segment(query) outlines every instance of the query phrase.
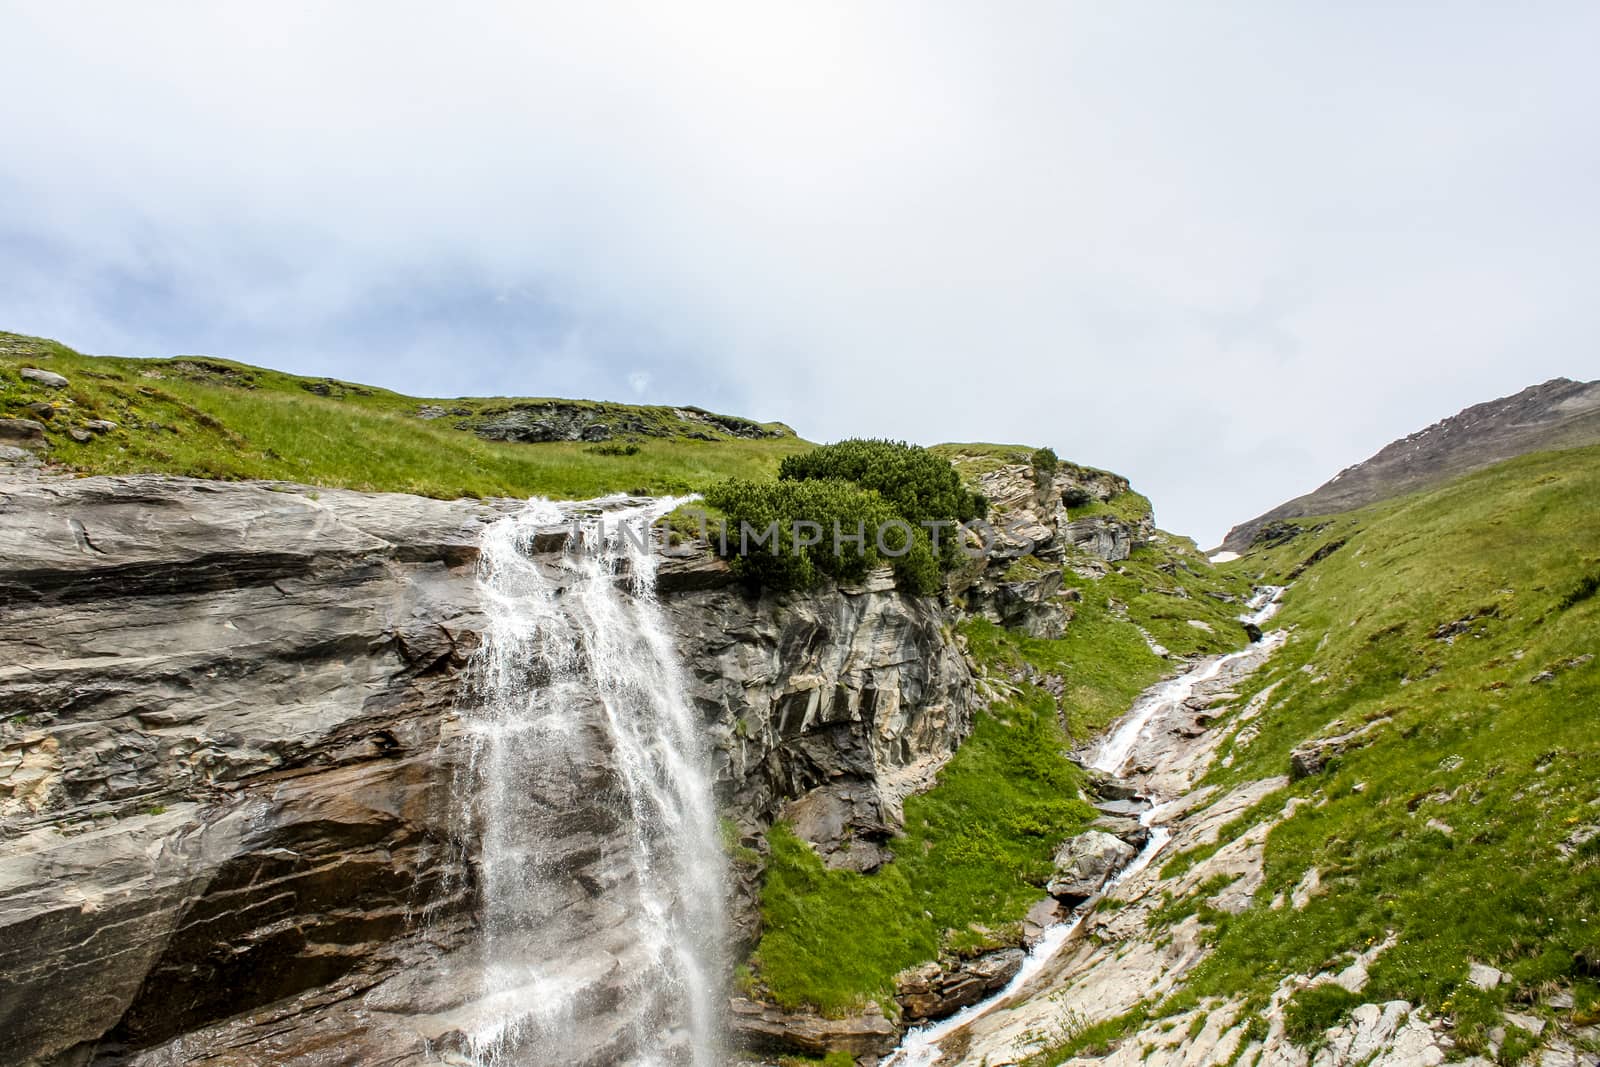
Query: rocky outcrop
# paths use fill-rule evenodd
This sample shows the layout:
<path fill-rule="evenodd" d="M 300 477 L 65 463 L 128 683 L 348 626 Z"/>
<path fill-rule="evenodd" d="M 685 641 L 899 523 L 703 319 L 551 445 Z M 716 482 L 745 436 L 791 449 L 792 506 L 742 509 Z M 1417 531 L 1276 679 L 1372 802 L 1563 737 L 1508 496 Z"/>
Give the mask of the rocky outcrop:
<path fill-rule="evenodd" d="M 897 999 L 902 1009 L 902 1019 L 911 1024 L 946 1017 L 1003 989 L 1021 970 L 1026 956 L 1022 948 L 1013 947 L 983 953 L 973 958 L 930 962 L 902 973 L 896 978 Z"/>
<path fill-rule="evenodd" d="M 1070 839 L 1058 850 L 1054 858 L 1054 871 L 1046 887 L 1051 896 L 1068 903 L 1079 903 L 1098 893 L 1136 854 L 1136 849 L 1113 835 L 1102 831 L 1091 830 Z"/>
<path fill-rule="evenodd" d="M 448 412 L 437 405 L 425 405 L 417 411 L 418 417 L 432 419 L 451 414 L 467 416 L 455 425 L 487 440 L 536 443 L 558 441 L 602 442 L 616 438 L 659 437 L 683 437 L 706 440 L 734 438 L 755 439 L 792 436 L 792 431 L 778 424 L 764 424 L 735 416 L 719 415 L 696 408 L 672 408 L 658 409 L 558 400 L 521 401 L 499 408 L 488 408 L 476 413 L 466 410 Z"/>
<path fill-rule="evenodd" d="M 969 614 L 977 614 L 1037 638 L 1054 639 L 1063 636 L 1075 613 L 1072 605 L 1082 597 L 1078 590 L 1064 586 L 1064 566 L 1085 577 L 1098 578 L 1114 563 L 1127 559 L 1133 548 L 1155 535 L 1150 515 L 1130 520 L 1093 510 L 1130 492 L 1129 482 L 1117 475 L 1063 463 L 1047 478 L 1027 464 L 1010 464 L 983 472 L 976 481 L 989 503 L 989 519 L 995 540 L 988 556 L 953 574 L 948 583 Z"/>
<path fill-rule="evenodd" d="M 859 1056 L 878 1056 L 892 1050 L 898 1038 L 901 1029 L 884 1016 L 876 1004 L 870 1004 L 859 1014 L 836 1019 L 811 1012 L 787 1012 L 771 1005 L 743 998 L 734 998 L 730 1011 L 730 1023 L 747 1051 L 759 1054 L 824 1056 L 831 1052 L 844 1052 Z"/>
<path fill-rule="evenodd" d="M 521 505 L 156 477 L 69 479 L 18 471 L 0 476 L 0 1027 L 0 1064 L 413 1063 L 460 1047 L 482 1012 L 471 938 L 477 861 L 471 822 L 451 794 L 467 750 L 455 712 L 485 618 L 474 570 L 483 525 Z M 842 865 L 862 866 L 858 845 L 894 828 L 904 794 L 926 780 L 970 726 L 971 677 L 947 643 L 940 606 L 875 585 L 790 598 L 751 598 L 705 559 L 665 567 L 663 593 L 716 754 L 720 793 L 736 821 L 755 828 L 787 806 L 812 811 L 812 837 Z M 605 752 L 540 778 L 563 795 L 549 847 L 571 882 L 554 977 L 580 990 L 582 1044 L 595 1064 L 624 1057 L 631 1032 L 628 977 L 636 952 L 606 890 L 625 879 L 607 799 L 616 790 Z"/>
<path fill-rule="evenodd" d="M 1333 735 L 1309 740 L 1296 747 L 1290 754 L 1290 778 L 1299 779 L 1320 773 L 1330 761 L 1356 748 L 1372 742 L 1372 733 L 1391 721 L 1388 717 L 1383 717 L 1356 728 Z M 1330 728 L 1338 728 L 1344 725 L 1342 721 L 1335 721 Z"/>

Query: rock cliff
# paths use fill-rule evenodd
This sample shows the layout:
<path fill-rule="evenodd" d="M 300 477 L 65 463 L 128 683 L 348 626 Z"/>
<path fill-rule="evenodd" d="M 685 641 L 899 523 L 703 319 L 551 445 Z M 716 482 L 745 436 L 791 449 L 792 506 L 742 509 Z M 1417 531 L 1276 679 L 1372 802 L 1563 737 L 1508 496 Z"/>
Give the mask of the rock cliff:
<path fill-rule="evenodd" d="M 157 477 L 67 479 L 19 470 L 0 480 L 0 811 L 0 1063 L 407 1063 L 449 1053 L 478 1009 L 469 953 L 475 868 L 470 820 L 451 799 L 465 749 L 455 710 L 485 616 L 474 573 L 482 526 L 519 505 Z M 713 559 L 672 561 L 660 582 L 713 747 L 724 809 L 747 835 L 784 809 L 836 863 L 866 868 L 899 817 L 899 801 L 931 774 L 970 728 L 972 683 L 938 600 L 903 596 L 881 581 L 792 598 L 750 597 Z M 571 877 L 572 921 L 562 935 L 563 976 L 582 985 L 592 1062 L 615 1060 L 626 1042 L 628 945 L 618 942 L 604 889 L 618 880 L 604 751 L 571 780 L 555 847 Z"/>

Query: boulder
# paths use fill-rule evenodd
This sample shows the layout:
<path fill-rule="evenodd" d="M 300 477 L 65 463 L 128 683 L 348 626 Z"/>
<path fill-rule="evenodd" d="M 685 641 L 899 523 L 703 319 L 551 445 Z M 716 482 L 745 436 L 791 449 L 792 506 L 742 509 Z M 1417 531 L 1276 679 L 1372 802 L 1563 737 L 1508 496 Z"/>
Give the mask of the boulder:
<path fill-rule="evenodd" d="M 1057 899 L 1047 896 L 1038 901 L 1029 911 L 1023 921 L 1023 943 L 1025 948 L 1032 948 L 1040 940 L 1047 929 L 1065 920 L 1070 913 Z"/>
<path fill-rule="evenodd" d="M 118 423 L 108 420 L 93 419 L 83 422 L 83 428 L 93 433 L 102 434 L 116 430 L 118 427 Z"/>
<path fill-rule="evenodd" d="M 20 378 L 51 388 L 59 389 L 68 387 L 70 383 L 67 378 L 57 373 L 37 368 L 27 367 L 20 371 Z"/>
<path fill-rule="evenodd" d="M 1137 850 L 1143 848 L 1149 839 L 1149 830 L 1135 816 L 1103 815 L 1090 824 L 1090 829 L 1110 834 Z"/>
<path fill-rule="evenodd" d="M 1052 896 L 1065 901 L 1082 901 L 1099 892 L 1137 853 L 1135 849 L 1112 834 L 1092 829 L 1069 840 L 1059 849 L 1054 858 L 1055 872 L 1045 888 Z"/>
<path fill-rule="evenodd" d="M 41 423 L 30 419 L 0 418 L 0 443 L 4 443 L 29 447 L 47 446 L 46 429 Z"/>
<path fill-rule="evenodd" d="M 1006 948 L 985 953 L 968 960 L 931 962 L 904 972 L 896 977 L 897 999 L 901 1006 L 904 1021 L 914 1024 L 946 1017 L 1003 989 L 1020 970 L 1027 955 L 1021 948 Z"/>
<path fill-rule="evenodd" d="M 844 1052 L 857 1056 L 880 1056 L 892 1050 L 898 1042 L 899 1030 L 873 1002 L 859 1014 L 834 1019 L 813 1013 L 785 1011 L 772 1005 L 739 997 L 730 1001 L 729 1024 L 733 1043 L 744 1051 L 761 1054 L 823 1056 L 831 1052 Z"/>

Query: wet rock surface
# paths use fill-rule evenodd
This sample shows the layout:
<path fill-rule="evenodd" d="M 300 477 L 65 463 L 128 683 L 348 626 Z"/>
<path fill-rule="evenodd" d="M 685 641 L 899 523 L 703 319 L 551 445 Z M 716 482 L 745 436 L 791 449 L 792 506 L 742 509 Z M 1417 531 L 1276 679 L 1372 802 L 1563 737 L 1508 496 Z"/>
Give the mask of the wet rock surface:
<path fill-rule="evenodd" d="M 63 479 L 20 470 L 0 476 L 0 994 L 0 1063 L 282 1064 L 421 1063 L 461 1047 L 482 1013 L 471 939 L 477 861 L 470 812 L 464 822 L 451 793 L 468 748 L 455 712 L 485 618 L 474 573 L 481 529 L 522 502 L 444 501 L 260 483 L 220 483 L 161 477 Z M 662 589 L 710 736 L 724 801 L 752 826 L 813 794 L 819 846 L 847 853 L 897 823 L 901 798 L 933 773 L 970 726 L 971 676 L 941 640 L 939 605 L 879 589 L 764 601 L 722 581 L 715 560 L 680 564 L 680 584 Z M 614 845 L 616 781 L 604 751 L 543 777 L 563 790 L 548 847 L 571 876 L 564 929 L 552 935 L 551 973 L 574 988 L 593 1064 L 627 1058 L 636 952 L 606 890 L 631 876 Z M 860 1026 L 862 1050 L 894 1031 L 882 1017 Z M 535 550 L 559 548 L 556 533 Z"/>
<path fill-rule="evenodd" d="M 1103 831 L 1091 830 L 1070 839 L 1059 849 L 1054 858 L 1054 872 L 1046 886 L 1047 892 L 1059 900 L 1071 904 L 1080 903 L 1101 890 L 1136 854 L 1137 850 L 1117 837 Z"/>
<path fill-rule="evenodd" d="M 1021 969 L 1026 957 L 1022 948 L 1007 948 L 984 953 L 973 958 L 931 962 L 903 973 L 896 979 L 897 999 L 901 1006 L 903 1020 L 912 1024 L 948 1016 L 1004 988 Z"/>

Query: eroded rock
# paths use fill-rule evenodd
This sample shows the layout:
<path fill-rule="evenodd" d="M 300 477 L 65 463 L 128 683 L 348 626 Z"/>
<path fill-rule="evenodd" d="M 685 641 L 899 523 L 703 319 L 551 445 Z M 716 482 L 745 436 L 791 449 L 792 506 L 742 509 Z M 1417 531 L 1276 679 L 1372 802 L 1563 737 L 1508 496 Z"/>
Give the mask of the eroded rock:
<path fill-rule="evenodd" d="M 1067 841 L 1057 852 L 1054 859 L 1055 872 L 1046 887 L 1048 893 L 1060 900 L 1075 902 L 1087 899 L 1101 890 L 1112 877 L 1137 854 L 1134 848 L 1117 837 L 1103 831 L 1091 830 Z"/>

